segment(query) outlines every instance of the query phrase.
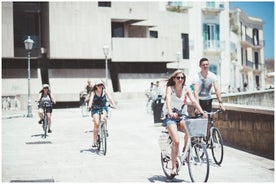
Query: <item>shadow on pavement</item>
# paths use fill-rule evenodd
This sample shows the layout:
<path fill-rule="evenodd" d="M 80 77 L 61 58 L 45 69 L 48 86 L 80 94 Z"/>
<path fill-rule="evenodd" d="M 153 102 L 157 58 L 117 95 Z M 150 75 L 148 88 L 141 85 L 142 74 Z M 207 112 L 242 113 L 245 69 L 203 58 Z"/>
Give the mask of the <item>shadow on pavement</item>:
<path fill-rule="evenodd" d="M 180 182 L 178 183 L 183 182 L 189 182 L 182 179 L 179 179 L 175 178 L 171 180 L 168 179 L 164 176 L 160 175 L 157 175 L 153 176 L 147 179 L 152 183 L 159 182 Z"/>

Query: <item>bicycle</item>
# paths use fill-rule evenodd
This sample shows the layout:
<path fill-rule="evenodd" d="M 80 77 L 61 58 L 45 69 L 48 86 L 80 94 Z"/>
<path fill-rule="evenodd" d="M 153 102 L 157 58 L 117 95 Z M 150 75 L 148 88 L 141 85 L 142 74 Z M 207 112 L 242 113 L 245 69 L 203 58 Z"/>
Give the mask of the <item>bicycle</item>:
<path fill-rule="evenodd" d="M 81 107 L 81 113 L 83 117 L 85 117 L 89 115 L 88 102 L 86 100 L 87 94 L 85 94 L 81 97 L 80 101 Z"/>
<path fill-rule="evenodd" d="M 208 131 L 209 133 L 206 138 L 205 140 L 206 142 L 206 148 L 209 149 L 207 148 L 211 149 L 212 155 L 213 158 L 216 164 L 219 165 L 222 163 L 223 159 L 224 150 L 223 147 L 223 142 L 221 134 L 219 130 L 219 129 L 214 126 L 214 121 L 213 116 L 218 113 L 223 112 L 221 109 L 219 109 L 213 112 L 207 112 L 210 125 L 210 127 Z"/>
<path fill-rule="evenodd" d="M 192 182 L 207 182 L 209 175 L 209 159 L 205 143 L 202 138 L 206 137 L 208 119 L 195 119 L 199 117 L 190 117 L 183 114 L 179 114 L 179 116 L 184 116 L 185 121 L 185 125 L 187 129 L 188 135 L 188 141 L 185 150 L 182 150 L 181 154 L 178 155 L 176 161 L 176 167 L 177 176 L 182 167 L 187 162 L 189 173 L 189 175 Z M 161 161 L 162 169 L 167 179 L 171 180 L 175 177 L 170 175 L 172 169 L 171 154 L 172 140 L 167 130 L 163 130 L 160 135 L 159 140 L 159 145 L 161 149 Z M 182 118 L 177 122 L 179 123 Z"/>
<path fill-rule="evenodd" d="M 42 109 L 43 107 L 43 115 L 42 126 L 44 133 L 43 132 L 42 137 L 46 138 L 47 136 L 48 122 L 48 118 L 47 114 L 46 109 L 52 106 L 52 103 L 50 102 L 45 101 L 47 102 L 43 102 Z"/>

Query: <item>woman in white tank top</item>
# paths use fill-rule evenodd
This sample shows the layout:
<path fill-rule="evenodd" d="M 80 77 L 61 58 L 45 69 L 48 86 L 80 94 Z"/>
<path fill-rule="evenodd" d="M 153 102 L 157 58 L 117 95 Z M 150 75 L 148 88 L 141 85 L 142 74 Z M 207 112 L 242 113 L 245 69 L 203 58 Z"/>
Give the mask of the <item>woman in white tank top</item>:
<path fill-rule="evenodd" d="M 168 80 L 166 90 L 166 105 L 167 113 L 165 121 L 165 123 L 173 142 L 172 151 L 171 153 L 173 166 L 172 167 L 172 171 L 171 175 L 174 176 L 176 175 L 176 160 L 179 148 L 179 136 L 177 130 L 177 124 L 176 119 L 178 118 L 178 114 L 173 110 L 176 109 L 182 111 L 183 108 L 186 103 L 186 96 L 189 97 L 189 98 L 193 105 L 198 111 L 199 112 L 203 114 L 204 113 L 202 109 L 198 103 L 196 101 L 190 89 L 185 87 L 185 82 L 186 78 L 185 74 L 181 71 L 177 69 L 171 76 Z M 185 133 L 184 138 L 185 147 L 187 145 L 188 137 L 188 136 L 184 123 L 183 119 L 180 123 L 180 127 L 183 131 Z M 203 117 L 207 117 L 206 113 Z"/>

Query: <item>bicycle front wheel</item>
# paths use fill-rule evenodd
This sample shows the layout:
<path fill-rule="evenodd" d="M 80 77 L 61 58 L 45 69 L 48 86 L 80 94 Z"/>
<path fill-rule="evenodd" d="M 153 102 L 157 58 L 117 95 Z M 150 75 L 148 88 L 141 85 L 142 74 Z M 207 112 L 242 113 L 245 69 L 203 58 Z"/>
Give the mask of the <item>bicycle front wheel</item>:
<path fill-rule="evenodd" d="M 192 182 L 206 182 L 208 181 L 209 173 L 209 160 L 207 151 L 205 145 L 201 143 L 193 143 L 193 144 L 188 154 L 188 164 L 189 174 Z"/>
<path fill-rule="evenodd" d="M 107 149 L 107 136 L 106 123 L 103 122 L 101 126 L 102 126 L 101 129 L 101 135 L 102 141 L 101 139 L 102 146 L 102 150 L 104 155 L 106 155 Z"/>
<path fill-rule="evenodd" d="M 211 133 L 211 149 L 213 158 L 216 164 L 219 165 L 222 163 L 224 151 L 223 148 L 223 142 L 222 137 L 219 130 L 217 128 L 213 128 L 212 132 Z"/>
<path fill-rule="evenodd" d="M 43 126 L 44 135 L 43 133 L 43 135 L 45 139 L 47 135 L 48 121 L 48 116 L 46 115 L 44 115 Z"/>
<path fill-rule="evenodd" d="M 167 179 L 172 180 L 174 177 L 175 176 L 171 176 L 172 166 L 172 162 L 170 156 L 162 152 L 161 153 L 161 163 L 162 169 Z M 179 171 L 181 162 L 179 158 L 177 158 L 176 162 L 176 166 L 177 172 Z"/>

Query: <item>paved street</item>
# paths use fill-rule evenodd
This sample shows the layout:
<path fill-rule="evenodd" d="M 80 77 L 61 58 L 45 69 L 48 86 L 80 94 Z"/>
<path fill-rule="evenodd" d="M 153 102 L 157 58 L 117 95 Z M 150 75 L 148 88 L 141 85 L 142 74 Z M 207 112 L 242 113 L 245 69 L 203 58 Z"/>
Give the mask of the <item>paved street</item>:
<path fill-rule="evenodd" d="M 152 115 L 146 113 L 145 104 L 145 99 L 138 99 L 140 100 L 118 101 L 118 109 L 113 109 L 108 125 L 109 133 L 107 155 L 103 156 L 91 148 L 92 142 L 93 126 L 91 117 L 82 117 L 79 108 L 63 109 L 54 109 L 53 116 L 53 133 L 49 135 L 46 139 L 41 138 L 42 128 L 37 122 L 37 115 L 34 109 L 34 118 L 29 118 L 21 117 L 9 119 L 2 119 L 2 182 L 21 181 L 75 182 L 165 182 L 166 180 L 163 174 L 160 162 L 160 152 L 158 144 L 158 139 L 160 132 L 163 128 L 160 124 L 154 124 Z M 211 160 L 209 182 L 274 182 L 274 161 L 257 156 L 225 146 L 224 160 L 221 167 L 216 166 Z M 179 174 L 176 178 L 175 182 L 190 182 L 188 174 L 188 169 L 184 166 Z"/>

